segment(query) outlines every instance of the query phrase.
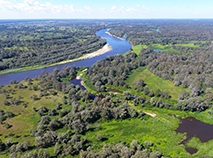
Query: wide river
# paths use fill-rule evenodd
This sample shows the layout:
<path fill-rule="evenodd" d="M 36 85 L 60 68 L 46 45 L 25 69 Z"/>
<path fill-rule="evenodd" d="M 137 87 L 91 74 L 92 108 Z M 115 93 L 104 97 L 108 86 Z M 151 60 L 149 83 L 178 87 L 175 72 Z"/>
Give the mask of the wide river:
<path fill-rule="evenodd" d="M 108 44 L 112 47 L 112 50 L 106 53 L 96 57 L 83 60 L 75 62 L 69 63 L 64 64 L 50 67 L 46 68 L 43 68 L 35 70 L 22 72 L 10 74 L 0 75 L 0 85 L 2 85 L 9 84 L 11 80 L 13 80 L 20 81 L 25 79 L 25 77 L 28 77 L 33 78 L 41 73 L 41 71 L 51 72 L 56 68 L 60 69 L 66 65 L 74 66 L 74 65 L 78 67 L 81 66 L 86 66 L 90 67 L 99 60 L 103 60 L 104 59 L 108 56 L 118 54 L 123 54 L 130 50 L 131 46 L 132 47 L 129 41 L 125 40 L 125 36 L 124 39 L 124 40 L 119 39 L 109 35 L 109 34 L 105 33 L 107 32 L 107 29 L 103 29 L 96 32 L 96 34 L 97 36 L 101 36 L 101 38 L 106 39 Z"/>

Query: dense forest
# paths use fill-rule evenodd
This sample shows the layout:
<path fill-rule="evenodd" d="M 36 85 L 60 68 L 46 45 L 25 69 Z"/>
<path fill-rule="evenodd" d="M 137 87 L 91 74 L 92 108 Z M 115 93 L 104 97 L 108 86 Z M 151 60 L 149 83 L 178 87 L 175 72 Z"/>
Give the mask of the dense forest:
<path fill-rule="evenodd" d="M 34 22 L 30 22 L 26 23 L 22 22 L 10 23 L 4 23 L 0 25 L 0 70 L 40 65 L 47 65 L 58 62 L 71 59 L 77 58 L 85 54 L 93 52 L 103 47 L 106 43 L 106 41 L 95 35 L 96 31 L 97 31 L 103 27 L 101 23 L 72 21 L 45 21 L 41 22 L 38 21 Z"/>
<path fill-rule="evenodd" d="M 68 20 L 66 21 L 36 21 L 14 23 L 6 22 L 0 25 L 1 70 L 36 65 L 40 64 L 44 65 L 78 57 L 103 47 L 107 42 L 94 34 L 97 31 L 104 28 L 110 28 L 109 33 L 117 37 L 125 37 L 133 46 L 131 50 L 122 55 L 109 56 L 97 62 L 90 67 L 77 67 L 66 66 L 61 69 L 55 69 L 49 73 L 42 71 L 40 75 L 32 79 L 27 77 L 22 81 L 11 80 L 9 85 L 0 86 L 0 156 L 15 158 L 48 157 L 115 158 L 143 158 L 196 157 L 210 158 L 212 154 L 213 142 L 212 138 L 207 141 L 203 141 L 197 136 L 188 137 L 187 133 L 176 132 L 182 118 L 193 117 L 206 123 L 213 124 L 213 94 L 212 43 L 213 39 L 211 31 L 213 27 L 212 20 L 96 20 Z M 72 80 L 79 80 L 74 85 Z M 189 152 L 193 148 L 193 153 Z"/>
<path fill-rule="evenodd" d="M 111 33 L 120 37 L 126 34 L 126 38 L 134 45 L 140 46 L 141 49 L 136 54 L 132 55 L 135 58 L 139 58 L 134 62 L 136 62 L 132 69 L 135 69 L 140 66 L 146 66 L 149 71 L 163 79 L 172 81 L 175 86 L 180 86 L 184 88 L 189 88 L 191 94 L 181 93 L 179 99 L 182 100 L 188 100 L 189 96 L 194 97 L 202 96 L 206 101 L 205 105 L 211 105 L 213 95 L 211 90 L 213 81 L 212 70 L 212 58 L 213 60 L 212 51 L 212 34 L 211 30 L 212 26 L 211 20 L 202 20 L 198 21 L 188 20 L 157 20 L 155 21 L 151 21 L 131 23 L 128 25 L 120 27 L 110 30 Z M 187 110 L 187 103 L 182 102 L 178 103 L 179 108 Z M 128 62 L 132 65 L 135 60 L 130 58 Z M 117 76 L 120 77 L 121 73 Z M 195 110 L 192 106 L 191 109 Z M 202 109 L 205 110 L 204 106 Z"/>
<path fill-rule="evenodd" d="M 122 157 L 144 157 L 160 157 L 163 155 L 158 151 L 153 152 L 149 149 L 154 144 L 148 140 L 141 144 L 134 139 L 130 144 L 123 142 L 116 144 L 99 146 L 100 150 L 93 150 L 93 141 L 83 137 L 87 132 L 102 129 L 97 123 L 114 120 L 122 120 L 134 118 L 144 119 L 145 114 L 141 111 L 137 111 L 126 103 L 119 100 L 113 99 L 113 94 L 102 99 L 96 96 L 93 101 L 89 91 L 81 89 L 78 85 L 68 84 L 64 81 L 77 74 L 82 68 L 70 67 L 64 67 L 62 70 L 56 69 L 51 73 L 42 72 L 36 79 L 25 78 L 25 81 L 19 83 L 14 80 L 12 80 L 10 85 L 4 86 L 1 87 L 1 97 L 5 98 L 3 102 L 1 113 L 1 123 L 5 129 L 9 129 L 15 126 L 5 122 L 9 119 L 27 114 L 20 107 L 30 110 L 31 115 L 35 118 L 39 118 L 37 129 L 32 130 L 29 134 L 25 135 L 25 142 L 15 142 L 11 139 L 7 139 L 6 141 L 1 143 L 1 152 L 11 153 L 10 157 L 17 157 L 17 152 L 22 155 L 18 156 L 19 157 L 48 157 L 53 154 L 49 152 L 46 148 L 54 147 L 54 155 L 58 156 L 62 154 L 76 156 L 80 154 L 80 157 Z M 51 102 L 56 96 L 63 101 L 57 103 L 54 108 L 49 108 L 43 105 L 39 107 L 36 107 L 29 104 L 41 99 L 44 104 L 44 99 Z M 112 136 L 103 136 L 101 133 L 97 135 L 97 141 L 101 142 L 108 139 L 107 137 L 114 137 Z M 19 138 L 19 136 L 14 134 L 9 134 L 9 137 Z M 21 92 L 32 94 L 29 96 L 30 102 L 27 96 Z M 61 134 L 60 129 L 66 130 L 67 131 Z M 13 110 L 14 106 L 20 110 Z M 7 107 L 11 108 L 8 112 Z M 18 97 L 14 97 L 17 93 Z M 31 109 L 27 106 L 32 106 Z M 35 141 L 31 143 L 33 139 Z"/>

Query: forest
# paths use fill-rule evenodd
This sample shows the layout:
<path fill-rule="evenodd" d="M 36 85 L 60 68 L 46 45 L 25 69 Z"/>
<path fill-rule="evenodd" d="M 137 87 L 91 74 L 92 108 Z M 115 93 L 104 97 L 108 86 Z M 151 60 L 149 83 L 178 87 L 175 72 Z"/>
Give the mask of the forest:
<path fill-rule="evenodd" d="M 9 85 L 0 86 L 0 156 L 14 158 L 53 157 L 110 158 L 146 158 L 195 157 L 208 158 L 212 157 L 213 140 L 204 141 L 194 134 L 190 139 L 187 133 L 176 132 L 182 119 L 192 117 L 212 126 L 213 122 L 213 94 L 212 43 L 213 39 L 212 32 L 213 25 L 211 20 L 119 20 L 81 21 L 70 21 L 38 22 L 34 22 L 2 23 L 1 28 L 1 68 L 8 63 L 18 63 L 22 65 L 13 65 L 11 68 L 40 64 L 47 64 L 74 58 L 98 49 L 105 45 L 106 41 L 95 35 L 96 31 L 106 28 L 113 36 L 123 38 L 123 35 L 132 44 L 132 48 L 124 54 L 117 54 L 98 61 L 90 67 L 65 66 L 61 69 L 56 68 L 50 73 L 44 71 L 34 78 L 27 77 L 22 81 L 11 80 Z M 74 84 L 73 80 L 77 80 L 76 76 L 80 77 L 79 84 Z M 36 55 L 23 58 L 27 54 Z M 8 29 L 15 34 L 7 33 Z"/>
<path fill-rule="evenodd" d="M 47 21 L 33 21 L 28 23 L 22 22 L 4 23 L 0 25 L 0 70 L 4 70 L 8 69 L 19 68 L 41 65 L 48 65 L 62 61 L 68 60 L 72 59 L 77 58 L 85 54 L 93 52 L 103 47 L 106 43 L 106 41 L 95 35 L 95 32 L 104 27 L 100 24 L 97 24 L 93 22 L 65 21 L 55 21 L 51 22 Z"/>

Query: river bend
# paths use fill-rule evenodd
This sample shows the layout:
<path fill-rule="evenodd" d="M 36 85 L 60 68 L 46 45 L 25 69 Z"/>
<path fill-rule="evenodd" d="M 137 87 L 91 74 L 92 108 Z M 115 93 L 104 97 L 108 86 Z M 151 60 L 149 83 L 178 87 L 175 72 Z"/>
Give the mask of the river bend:
<path fill-rule="evenodd" d="M 0 75 L 0 85 L 2 85 L 9 84 L 11 80 L 21 81 L 25 79 L 27 77 L 33 78 L 41 73 L 41 71 L 51 72 L 56 68 L 60 69 L 64 67 L 65 65 L 68 66 L 75 66 L 80 67 L 86 66 L 90 67 L 99 60 L 103 60 L 104 59 L 108 56 L 118 54 L 123 54 L 130 50 L 131 46 L 132 47 L 129 41 L 125 40 L 125 36 L 124 35 L 124 40 L 119 39 L 112 36 L 106 33 L 107 31 L 107 29 L 103 29 L 96 32 L 97 37 L 98 36 L 101 36 L 102 39 L 106 39 L 107 43 L 112 47 L 112 50 L 102 55 L 87 59 L 70 63 L 63 64 L 50 67 L 44 68 L 28 71 L 21 72 L 17 73 Z"/>

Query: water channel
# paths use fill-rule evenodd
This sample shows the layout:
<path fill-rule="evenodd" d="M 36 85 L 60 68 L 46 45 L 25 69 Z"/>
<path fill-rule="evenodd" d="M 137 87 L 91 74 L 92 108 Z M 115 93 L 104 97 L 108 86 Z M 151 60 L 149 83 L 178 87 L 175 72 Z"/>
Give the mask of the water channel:
<path fill-rule="evenodd" d="M 125 38 L 125 34 L 122 41 L 122 39 L 120 39 L 116 38 L 106 33 L 108 29 L 103 29 L 101 30 L 96 32 L 96 36 L 101 36 L 101 38 L 106 39 L 107 43 L 112 47 L 112 50 L 102 55 L 96 57 L 83 60 L 75 62 L 63 64 L 64 65 L 59 65 L 35 70 L 16 73 L 10 74 L 0 75 L 0 85 L 2 85 L 9 84 L 11 80 L 14 80 L 19 81 L 23 80 L 27 77 L 33 78 L 41 73 L 41 71 L 51 72 L 56 68 L 60 69 L 64 67 L 65 66 L 86 66 L 90 67 L 99 60 L 103 60 L 104 59 L 108 56 L 118 54 L 123 54 L 130 50 L 131 46 L 132 47 L 130 43 Z M 200 121 L 190 117 L 191 118 L 181 119 L 181 122 L 179 126 L 176 130 L 176 132 L 181 133 L 187 132 L 187 138 L 185 141 L 181 142 L 181 144 L 185 144 L 188 140 L 195 136 L 199 138 L 202 142 L 206 142 L 212 139 L 213 139 L 213 125 L 206 124 Z M 85 90 L 85 87 L 80 84 L 81 79 L 77 81 L 74 77 L 70 82 L 76 85 L 78 85 L 83 89 Z M 186 150 L 192 154 L 198 151 L 197 150 L 197 149 L 186 148 Z M 111 91 L 119 93 L 123 93 L 120 91 L 112 89 L 107 89 Z M 154 50 L 157 51 L 159 50 Z"/>
<path fill-rule="evenodd" d="M 25 77 L 28 77 L 33 78 L 41 73 L 41 71 L 51 72 L 56 68 L 60 69 L 64 67 L 65 65 L 74 66 L 74 65 L 78 67 L 79 66 L 86 66 L 90 67 L 99 60 L 103 60 L 104 59 L 108 56 L 118 54 L 123 54 L 130 50 L 131 46 L 132 47 L 129 41 L 125 40 L 125 35 L 123 40 L 116 38 L 106 33 L 107 31 L 107 29 L 103 29 L 96 32 L 97 37 L 98 36 L 101 36 L 101 38 L 106 39 L 107 43 L 112 47 L 112 50 L 106 53 L 96 57 L 83 60 L 70 63 L 63 64 L 46 68 L 43 68 L 35 70 L 22 72 L 10 74 L 0 75 L 0 85 L 2 85 L 9 84 L 11 80 L 13 80 L 20 81 L 25 79 Z"/>

